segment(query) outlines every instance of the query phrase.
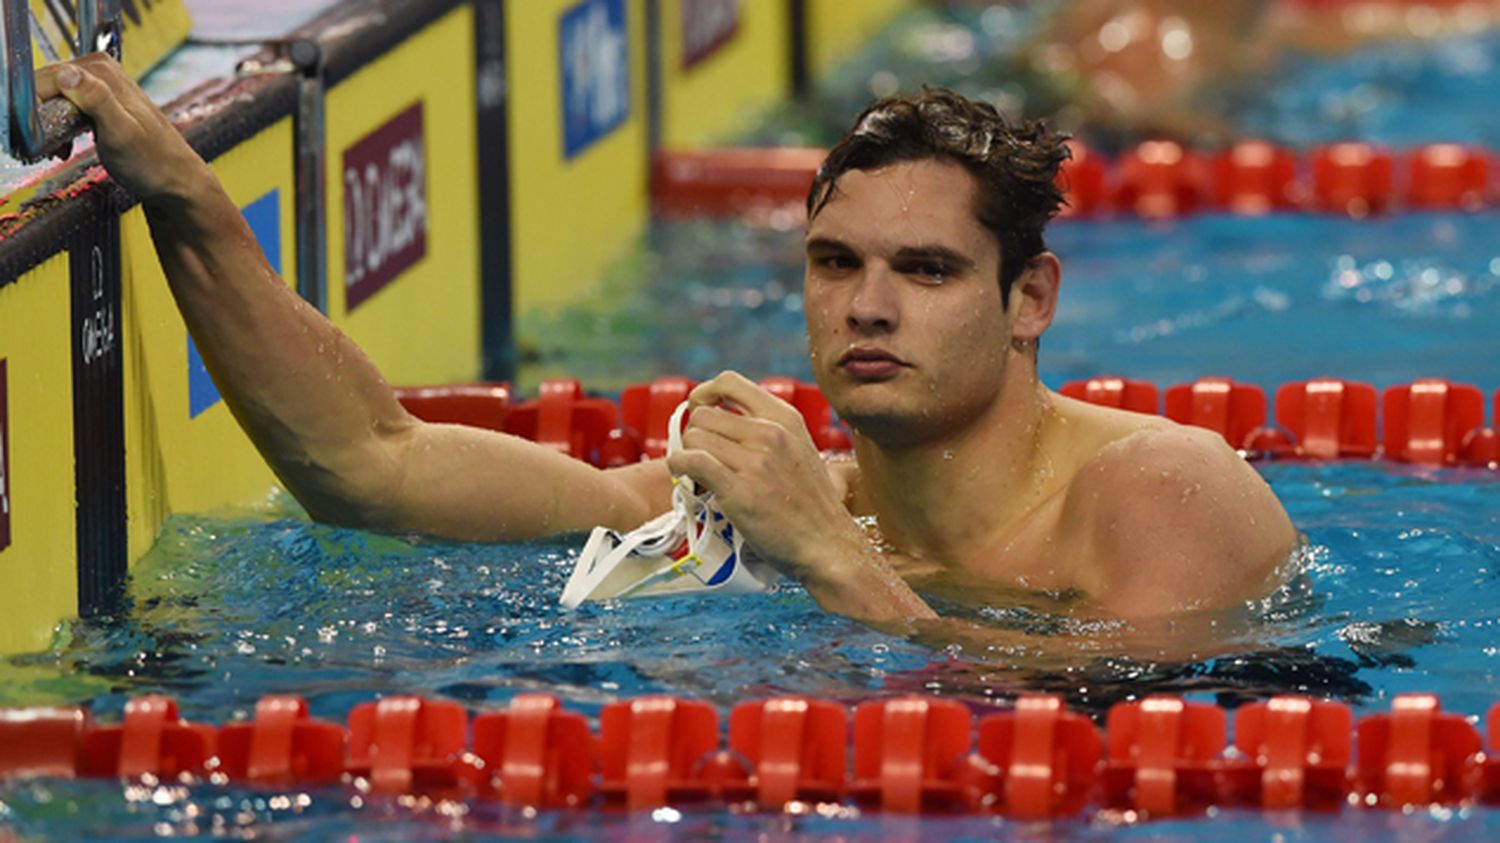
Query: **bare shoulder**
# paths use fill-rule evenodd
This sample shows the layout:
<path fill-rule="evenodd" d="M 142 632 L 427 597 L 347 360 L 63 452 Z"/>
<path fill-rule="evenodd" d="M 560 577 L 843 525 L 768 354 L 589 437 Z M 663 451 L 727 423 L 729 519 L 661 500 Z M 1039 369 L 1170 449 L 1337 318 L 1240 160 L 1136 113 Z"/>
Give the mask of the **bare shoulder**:
<path fill-rule="evenodd" d="M 1190 608 L 1212 608 L 1262 596 L 1279 580 L 1279 571 L 1297 542 L 1297 534 L 1279 501 L 1260 475 L 1216 434 L 1206 430 L 1172 424 L 1143 428 L 1106 444 L 1083 463 L 1070 488 L 1064 518 L 1069 529 L 1087 544 L 1086 588 L 1107 612 L 1140 617 Z"/>

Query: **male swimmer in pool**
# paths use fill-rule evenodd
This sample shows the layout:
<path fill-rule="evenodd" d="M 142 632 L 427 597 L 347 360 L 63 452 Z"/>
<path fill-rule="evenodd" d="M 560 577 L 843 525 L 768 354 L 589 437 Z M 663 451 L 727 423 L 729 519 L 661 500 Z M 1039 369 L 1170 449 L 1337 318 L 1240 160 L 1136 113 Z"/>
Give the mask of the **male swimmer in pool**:
<path fill-rule="evenodd" d="M 316 520 L 355 527 L 489 541 L 524 539 L 606 526 L 627 531 L 668 508 L 671 473 L 685 474 L 712 490 L 753 551 L 802 583 L 822 608 L 882 624 L 937 618 L 921 593 L 989 604 L 1018 589 L 1079 593 L 1096 615 L 1135 621 L 1233 605 L 1271 591 L 1296 541 L 1295 531 L 1269 487 L 1217 435 L 1155 417 L 1093 407 L 1050 392 L 1036 378 L 1037 342 L 1054 317 L 1060 262 L 1043 247 L 1042 229 L 1061 203 L 1053 178 L 1066 152 L 1059 137 L 1034 124 L 1012 129 L 992 108 L 941 90 L 873 104 L 828 157 L 810 193 L 804 298 L 811 360 L 819 386 L 854 433 L 854 460 L 828 463 L 817 452 L 796 410 L 730 371 L 697 387 L 682 450 L 669 459 L 603 471 L 518 438 L 466 427 L 422 423 L 406 412 L 361 350 L 275 276 L 234 204 L 168 120 L 110 60 L 96 55 L 39 73 L 41 96 L 64 95 L 94 119 L 100 158 L 114 178 L 141 199 L 171 290 L 229 407 L 285 485 Z M 860 525 L 878 524 L 878 540 Z"/>

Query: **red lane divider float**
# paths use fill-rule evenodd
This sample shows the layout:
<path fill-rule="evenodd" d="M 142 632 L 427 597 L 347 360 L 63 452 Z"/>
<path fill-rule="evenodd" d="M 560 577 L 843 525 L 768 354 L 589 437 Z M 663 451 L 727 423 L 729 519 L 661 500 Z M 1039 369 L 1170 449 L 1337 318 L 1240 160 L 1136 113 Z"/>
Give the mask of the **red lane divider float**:
<path fill-rule="evenodd" d="M 1068 198 L 1068 204 L 1060 211 L 1063 217 L 1095 214 L 1106 209 L 1110 203 L 1110 193 L 1106 181 L 1108 164 L 1102 156 L 1094 152 L 1076 138 L 1066 142 L 1072 157 L 1062 163 L 1058 175 L 1058 184 Z"/>
<path fill-rule="evenodd" d="M 712 795 L 711 779 L 700 774 L 719 746 L 717 713 L 708 703 L 666 696 L 653 696 L 609 704 L 600 713 L 600 794 L 606 806 L 648 810 L 668 805 L 703 802 Z"/>
<path fill-rule="evenodd" d="M 593 773 L 596 763 L 593 738 L 582 715 L 562 709 L 557 699 L 550 695 L 533 693 L 516 696 L 508 711 L 485 712 L 476 717 L 473 724 L 473 751 L 489 774 L 480 791 L 509 805 L 549 808 L 579 807 L 593 794 Z"/>
<path fill-rule="evenodd" d="M 641 452 L 645 458 L 659 458 L 665 456 L 667 449 L 669 421 L 677 406 L 686 399 L 697 385 L 696 381 L 684 377 L 666 376 L 654 380 L 650 383 L 633 385 L 623 390 L 620 397 L 620 405 L 624 423 L 642 437 Z"/>
<path fill-rule="evenodd" d="M 1377 447 L 1376 426 L 1376 391 L 1370 384 L 1331 378 L 1321 378 L 1284 384 L 1276 391 L 1275 418 L 1295 438 L 1297 455 L 1312 459 L 1366 458 L 1374 455 Z"/>
<path fill-rule="evenodd" d="M 94 726 L 87 712 L 79 707 L 53 707 L 25 709 L 0 709 L 0 778 L 29 778 L 42 777 L 73 778 L 78 774 L 83 735 Z"/>
<path fill-rule="evenodd" d="M 1481 800 L 1490 804 L 1500 803 L 1500 703 L 1496 703 L 1489 709 L 1486 719 L 1486 728 L 1489 750 L 1481 764 L 1480 791 L 1479 795 Z"/>
<path fill-rule="evenodd" d="M 973 721 L 970 710 L 957 701 L 922 697 L 905 697 L 860 704 L 855 711 L 853 740 L 854 768 L 849 794 L 856 803 L 894 813 L 951 812 L 966 809 L 968 795 L 963 787 Z"/>
<path fill-rule="evenodd" d="M 1108 807 L 1133 809 L 1160 816 L 1175 815 L 1200 810 L 1216 803 L 1222 787 L 1220 774 L 1225 768 L 1225 712 L 1209 704 L 1187 702 L 1174 697 L 1150 697 L 1143 701 L 1116 705 L 1110 710 L 1107 723 L 1108 751 L 1102 778 L 1104 801 Z"/>
<path fill-rule="evenodd" d="M 861 703 L 852 714 L 839 702 L 791 696 L 741 703 L 730 713 L 727 744 L 721 744 L 718 712 L 706 702 L 667 696 L 641 697 L 604 706 L 596 737 L 582 714 L 565 710 L 554 696 L 533 693 L 516 696 L 507 710 L 470 714 L 456 703 L 401 695 L 355 706 L 344 725 L 311 719 L 305 701 L 288 695 L 263 698 L 252 721 L 215 726 L 183 722 L 172 699 L 153 695 L 129 701 L 120 724 L 99 725 L 81 708 L 0 709 L 0 779 L 52 777 L 200 780 L 285 788 L 360 782 L 372 792 L 499 801 L 508 805 L 555 809 L 598 807 L 629 810 L 730 805 L 780 812 L 798 803 L 852 802 L 868 809 L 892 813 L 995 813 L 1028 821 L 1074 816 L 1090 808 L 1134 811 L 1148 817 L 1194 815 L 1212 806 L 1336 811 L 1347 805 L 1403 810 L 1432 805 L 1500 804 L 1500 754 L 1485 756 L 1479 732 L 1461 715 L 1443 712 L 1433 694 L 1399 694 L 1389 711 L 1355 719 L 1346 704 L 1287 694 L 1236 711 L 1233 747 L 1226 746 L 1226 711 L 1212 705 L 1161 694 L 1111 707 L 1104 732 L 1053 695 L 1024 695 L 1011 708 L 979 717 L 957 701 L 915 695 Z M 1490 749 L 1500 749 L 1499 702 L 1486 720 Z"/>
<path fill-rule="evenodd" d="M 1159 412 L 1159 395 L 1155 385 L 1145 381 L 1108 376 L 1103 376 L 1081 381 L 1073 381 L 1063 384 L 1059 391 L 1062 395 L 1097 405 L 1154 415 Z"/>
<path fill-rule="evenodd" d="M 1342 142 L 1318 148 L 1312 154 L 1313 184 L 1313 204 L 1318 209 L 1360 218 L 1387 210 L 1393 197 L 1392 181 L 1393 157 L 1390 151 L 1367 143 L 1357 142 Z"/>
<path fill-rule="evenodd" d="M 127 702 L 121 724 L 92 727 L 83 733 L 77 771 L 80 777 L 120 777 L 133 778 L 148 774 L 164 777 L 175 777 L 182 774 L 202 775 L 214 756 L 217 731 L 212 725 L 188 723 L 180 718 L 176 701 L 164 696 L 144 696 Z"/>
<path fill-rule="evenodd" d="M 306 700 L 292 696 L 267 696 L 258 701 L 253 721 L 227 724 L 219 730 L 217 747 L 220 770 L 231 778 L 272 785 L 337 782 L 344 772 L 345 734 L 340 725 L 309 718 Z"/>
<path fill-rule="evenodd" d="M 1297 162 L 1292 153 L 1264 141 L 1242 139 L 1214 158 L 1216 198 L 1218 206 L 1233 213 L 1244 215 L 1257 215 L 1294 209 L 1303 203 L 1305 192 L 1296 181 Z"/>
<path fill-rule="evenodd" d="M 825 150 L 814 148 L 773 147 L 658 152 L 652 162 L 651 191 L 654 211 L 666 217 L 736 216 L 774 208 L 803 209 L 814 177 L 826 154 Z"/>
<path fill-rule="evenodd" d="M 350 774 L 368 780 L 374 792 L 393 794 L 415 792 L 457 793 L 472 789 L 479 779 L 479 767 L 467 752 L 468 720 L 466 711 L 456 703 L 405 696 L 398 696 L 358 705 L 349 714 L 349 748 L 346 769 Z"/>
<path fill-rule="evenodd" d="M 1144 142 L 1121 155 L 1118 166 L 1118 183 L 1114 202 L 1119 209 L 1147 218 L 1175 217 L 1193 213 L 1206 203 L 1210 192 L 1207 164 L 1201 156 L 1173 141 L 1155 140 Z"/>
<path fill-rule="evenodd" d="M 1352 715 L 1347 706 L 1298 696 L 1284 696 L 1240 708 L 1235 717 L 1235 746 L 1252 766 L 1253 777 L 1244 791 L 1255 795 L 1251 803 L 1267 809 L 1309 808 L 1327 810 L 1339 807 L 1349 790 L 1349 766 L 1352 756 L 1351 745 Z"/>
<path fill-rule="evenodd" d="M 1147 140 L 1125 150 L 1112 162 L 1077 139 L 1067 142 L 1073 157 L 1060 168 L 1057 182 L 1069 199 L 1063 216 L 1086 216 L 1112 211 L 1154 218 L 1177 217 L 1208 209 L 1250 215 L 1299 210 L 1320 211 L 1360 218 L 1402 207 L 1420 210 L 1477 210 L 1497 202 L 1494 156 L 1484 150 L 1451 143 L 1434 143 L 1398 152 L 1368 143 L 1347 141 L 1299 152 L 1250 137 L 1219 151 L 1196 151 L 1169 140 Z M 652 171 L 652 201 L 657 213 L 673 218 L 712 216 L 757 216 L 772 208 L 800 216 L 824 150 L 800 148 L 733 148 L 704 151 L 668 151 L 657 154 Z"/>
<path fill-rule="evenodd" d="M 1056 695 L 1035 695 L 1018 698 L 1014 712 L 986 716 L 979 721 L 976 745 L 979 758 L 992 767 L 999 786 L 984 788 L 979 795 L 979 806 L 1020 819 L 1038 820 L 1075 815 L 1084 808 L 1092 794 L 1102 744 L 1097 729 L 1085 716 L 1066 711 Z"/>
<path fill-rule="evenodd" d="M 507 418 L 512 402 L 510 385 L 505 383 L 475 383 L 426 386 L 408 386 L 397 389 L 398 399 L 408 411 L 419 418 L 432 423 L 458 424 L 503 432 L 507 431 Z"/>
<path fill-rule="evenodd" d="M 1484 426 L 1484 397 L 1475 386 L 1451 383 L 1442 379 L 1422 379 L 1412 384 L 1389 387 L 1383 394 L 1384 450 L 1393 459 L 1429 464 L 1455 463 L 1466 448 L 1473 449 L 1474 432 Z"/>
<path fill-rule="evenodd" d="M 1202 427 L 1218 432 L 1233 448 L 1254 450 L 1252 437 L 1265 426 L 1267 407 L 1265 395 L 1257 386 L 1236 383 L 1228 378 L 1206 377 L 1192 383 L 1176 385 L 1168 388 L 1165 398 L 1165 415 L 1178 423 Z"/>
<path fill-rule="evenodd" d="M 1490 163 L 1484 151 L 1455 144 L 1441 143 L 1418 148 L 1412 155 L 1411 178 L 1408 202 L 1416 208 L 1478 210 L 1484 205 L 1490 189 Z"/>
<path fill-rule="evenodd" d="M 1435 694 L 1401 694 L 1394 700 L 1391 713 L 1366 717 L 1356 728 L 1360 750 L 1355 791 L 1366 802 L 1397 808 L 1429 804 L 1454 805 L 1474 795 L 1479 772 L 1481 742 L 1479 734 L 1462 716 L 1441 712 Z"/>
<path fill-rule="evenodd" d="M 1275 390 L 1274 425 L 1267 425 L 1268 401 L 1262 388 L 1215 376 L 1167 387 L 1164 398 L 1154 383 L 1112 375 L 1065 382 L 1058 391 L 1065 396 L 1107 407 L 1165 416 L 1175 421 L 1216 431 L 1233 447 L 1253 456 L 1319 460 L 1382 457 L 1393 460 L 1433 466 L 1500 466 L 1500 432 L 1485 423 L 1485 397 L 1476 386 L 1431 377 L 1387 388 L 1380 394 L 1369 384 L 1326 377 L 1283 384 Z M 624 388 L 619 403 L 587 393 L 576 379 L 544 381 L 536 398 L 518 403 L 507 384 L 472 384 L 397 388 L 398 398 L 409 411 L 425 421 L 468 424 L 521 436 L 601 467 L 619 466 L 665 455 L 669 419 L 673 410 L 698 384 L 685 377 L 669 376 Z M 815 445 L 826 452 L 851 449 L 851 439 L 816 386 L 785 377 L 770 377 L 760 382 L 770 393 L 792 405 L 801 414 Z M 1491 420 L 1500 419 L 1500 390 L 1496 390 Z"/>
<path fill-rule="evenodd" d="M 833 802 L 843 798 L 846 764 L 848 717 L 843 705 L 809 698 L 793 697 L 737 704 L 730 715 L 728 764 L 719 764 L 727 772 L 719 788 L 727 802 L 752 802 L 764 810 L 781 810 L 789 802 Z"/>

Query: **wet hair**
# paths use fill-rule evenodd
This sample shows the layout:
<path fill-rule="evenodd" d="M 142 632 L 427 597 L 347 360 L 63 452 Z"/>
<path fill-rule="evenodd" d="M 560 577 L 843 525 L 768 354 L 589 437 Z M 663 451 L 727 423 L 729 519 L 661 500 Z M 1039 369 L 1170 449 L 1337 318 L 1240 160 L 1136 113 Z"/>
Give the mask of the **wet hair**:
<path fill-rule="evenodd" d="M 1055 179 L 1062 162 L 1071 157 L 1064 134 L 1052 132 L 1039 121 L 1025 121 L 1015 127 L 990 103 L 972 100 L 945 88 L 924 88 L 920 94 L 882 99 L 870 105 L 858 116 L 851 131 L 833 147 L 816 174 L 807 201 L 809 221 L 814 219 L 835 193 L 839 176 L 851 170 L 875 170 L 895 163 L 933 159 L 949 160 L 964 167 L 976 180 L 975 214 L 979 222 L 996 236 L 1000 249 L 1000 279 L 1003 303 L 1007 307 L 1011 287 L 1032 259 L 1046 250 L 1042 231 L 1065 201 Z"/>

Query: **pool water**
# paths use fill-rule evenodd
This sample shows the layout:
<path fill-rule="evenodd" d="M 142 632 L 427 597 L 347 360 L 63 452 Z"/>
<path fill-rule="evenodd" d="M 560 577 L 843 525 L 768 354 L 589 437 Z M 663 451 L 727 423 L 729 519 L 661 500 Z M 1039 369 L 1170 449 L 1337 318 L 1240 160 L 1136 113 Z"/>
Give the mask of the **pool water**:
<path fill-rule="evenodd" d="M 1033 632 L 1050 641 L 1047 653 L 950 647 L 882 634 L 819 610 L 800 586 L 783 582 L 768 596 L 683 598 L 590 605 L 568 614 L 556 602 L 582 537 L 501 545 L 453 544 L 314 526 L 284 497 L 254 511 L 173 517 L 132 577 L 128 609 L 119 617 L 69 624 L 48 652 L 0 659 L 0 705 L 87 704 L 108 721 L 136 694 L 171 693 L 189 718 L 219 723 L 248 715 L 262 694 L 301 693 L 316 716 L 342 720 L 354 704 L 388 694 L 418 693 L 491 709 L 526 691 L 546 690 L 589 716 L 616 699 L 659 691 L 709 700 L 724 714 L 737 701 L 778 693 L 805 693 L 852 703 L 892 693 L 925 692 L 961 699 L 981 712 L 1035 688 L 1063 693 L 1074 708 L 1098 716 L 1113 702 L 1163 690 L 1227 706 L 1288 690 L 1343 700 L 1361 714 L 1384 710 L 1401 691 L 1437 692 L 1447 709 L 1478 716 L 1500 698 L 1500 473 L 1360 461 L 1329 464 L 1267 463 L 1260 468 L 1309 540 L 1287 587 L 1241 611 L 1183 618 L 1182 626 L 1213 631 L 1212 654 L 1184 661 L 1102 655 L 1062 634 L 1088 628 L 1106 646 L 1125 632 L 1086 623 L 1037 601 L 1008 602 L 971 613 L 1000 628 Z M 1326 374 L 1386 385 L 1432 374 L 1479 385 L 1489 397 L 1500 383 L 1500 341 L 1492 327 L 1500 310 L 1500 217 L 1490 214 L 1411 214 L 1360 221 L 1302 214 L 1250 220 L 1206 215 L 1173 222 L 1061 221 L 1049 236 L 1066 267 L 1061 310 L 1040 351 L 1047 383 L 1108 372 L 1168 384 L 1219 373 L 1271 389 L 1285 381 Z M 1223 811 L 1216 818 L 1135 824 L 1101 813 L 1036 827 L 986 818 L 908 821 L 852 814 L 788 818 L 691 811 L 640 817 L 584 812 L 519 816 L 490 805 L 376 799 L 347 788 L 277 793 L 220 787 L 29 782 L 0 784 L 0 824 L 26 837 L 124 839 L 203 832 L 291 840 L 336 837 L 422 840 L 447 837 L 803 839 L 834 834 L 846 839 L 1168 839 L 1415 840 L 1500 839 L 1500 812 L 1484 809 L 1284 815 Z M 528 349 L 521 388 L 565 373 L 604 393 L 669 372 L 704 378 L 724 368 L 808 378 L 801 310 L 801 232 L 703 221 L 654 224 L 640 249 L 611 270 L 595 303 L 558 314 L 528 314 L 524 334 L 548 338 Z M 1364 50 L 1343 62 L 1309 58 L 1285 70 L 1267 120 L 1307 119 L 1309 99 L 1297 87 L 1368 74 Z M 916 34 L 913 63 L 954 55 Z M 986 26 L 961 16 L 928 22 L 956 38 L 956 26 Z M 1469 126 L 1482 139 L 1495 112 L 1480 107 Z M 1476 37 L 1474 48 L 1493 58 L 1500 41 Z M 1426 62 L 1448 68 L 1429 44 Z"/>
<path fill-rule="evenodd" d="M 1094 221 L 1060 220 L 1048 231 L 1048 244 L 1063 260 L 1063 280 L 1058 314 L 1040 347 L 1039 366 L 1043 380 L 1054 387 L 1070 379 L 1112 374 L 1150 380 L 1162 387 L 1216 374 L 1259 385 L 1270 394 L 1282 382 L 1326 375 L 1366 381 L 1381 387 L 1432 375 L 1475 384 L 1488 394 L 1499 384 L 1500 335 L 1492 328 L 1500 306 L 1500 212 L 1475 213 L 1407 213 L 1361 221 L 1306 213 L 1252 218 L 1210 215 L 1156 222 L 1126 218 Z M 616 266 L 592 305 L 555 314 L 527 313 L 524 335 L 541 338 L 530 349 L 518 383 L 529 391 L 543 378 L 568 374 L 606 392 L 668 372 L 704 379 L 727 367 L 756 377 L 782 373 L 810 379 L 801 307 L 802 231 L 749 227 L 733 222 L 692 221 L 655 223 L 643 251 Z"/>
<path fill-rule="evenodd" d="M 931 693 L 964 700 L 981 713 L 1027 689 L 1062 692 L 1074 708 L 1099 716 L 1110 703 L 1164 691 L 1227 706 L 1285 691 L 1343 699 L 1360 714 L 1383 710 L 1400 691 L 1436 691 L 1448 709 L 1478 715 L 1500 698 L 1495 608 L 1500 586 L 1500 477 L 1485 471 L 1427 470 L 1362 461 L 1330 465 L 1272 464 L 1263 471 L 1311 543 L 1290 583 L 1267 600 L 1211 620 L 1223 629 L 1214 657 L 1181 663 L 1074 652 L 1065 666 L 1008 651 L 946 649 L 881 634 L 819 610 L 801 587 L 784 581 L 770 595 L 703 599 L 685 598 L 591 604 L 570 614 L 556 603 L 581 537 L 503 545 L 442 544 L 308 524 L 288 501 L 258 515 L 176 516 L 133 576 L 130 608 L 121 618 L 74 624 L 52 652 L 8 659 L 0 674 L 0 704 L 89 703 L 103 720 L 116 716 L 129 696 L 156 691 L 176 696 L 188 718 L 219 723 L 247 716 L 264 694 L 295 692 L 308 698 L 313 715 L 342 720 L 352 706 L 380 695 L 411 693 L 457 700 L 475 709 L 504 706 L 517 693 L 545 689 L 591 717 L 607 702 L 650 692 L 707 699 L 724 712 L 743 699 L 798 692 L 852 703 L 892 693 Z M 423 839 L 455 822 L 478 835 L 518 821 L 487 805 L 374 804 L 353 790 L 331 789 L 285 796 L 208 786 L 124 789 L 116 783 L 31 783 L 0 784 L 0 822 L 61 837 L 158 833 L 162 828 L 210 830 L 217 823 L 276 836 L 380 832 L 401 839 Z M 1492 811 L 1372 817 L 1348 810 L 1291 820 L 1292 839 L 1356 839 L 1377 832 L 1500 830 Z M 782 820 L 706 814 L 657 828 L 691 840 L 707 827 L 722 836 L 781 829 Z M 1040 632 L 1067 628 L 1073 620 L 1007 603 L 984 613 L 996 626 Z M 876 838 L 890 833 L 891 819 L 847 817 L 786 826 Z M 548 816 L 531 833 L 581 834 L 623 819 Z M 1052 831 L 1069 839 L 1090 839 L 1115 820 L 1086 815 L 1059 824 Z M 1287 820 L 1247 812 L 1236 822 L 1249 838 L 1287 831 Z M 955 833 L 993 835 L 994 820 L 952 820 Z M 381 826 L 390 815 L 413 821 L 394 828 Z M 1178 833 L 1208 833 L 1184 820 Z M 1152 822 L 1140 834 L 1167 830 Z"/>
<path fill-rule="evenodd" d="M 188 717 L 221 722 L 245 714 L 260 696 L 294 689 L 308 697 L 314 714 L 335 718 L 376 693 L 417 692 L 484 705 L 503 704 L 518 692 L 547 688 L 586 713 L 620 697 L 661 692 L 704 698 L 725 707 L 755 694 L 798 693 L 855 701 L 892 691 L 924 688 L 986 705 L 1039 685 L 1065 692 L 1076 707 L 1096 713 L 1119 699 L 1153 690 L 1186 691 L 1223 704 L 1282 690 L 1328 693 L 1369 711 L 1385 708 L 1392 693 L 1434 690 L 1455 710 L 1479 712 L 1500 699 L 1494 609 L 1500 589 L 1500 477 L 1484 471 L 1434 470 L 1353 462 L 1322 466 L 1278 464 L 1263 471 L 1311 542 L 1288 585 L 1262 603 L 1219 617 L 1222 655 L 1188 664 L 1093 656 L 1081 648 L 1066 668 L 1013 651 L 926 647 L 820 611 L 800 586 L 785 580 L 768 595 L 714 598 L 708 613 L 701 597 L 609 602 L 566 612 L 556 603 L 582 537 L 500 545 L 449 544 L 310 525 L 287 501 L 284 512 L 248 517 L 176 516 L 134 573 L 130 609 L 120 618 L 75 624 L 53 652 L 9 659 L 7 677 L 0 703 L 75 702 L 82 690 L 104 711 L 120 708 L 128 694 L 175 693 Z M 1068 629 L 1073 619 L 1009 602 L 978 613 L 1000 627 L 1046 633 Z M 67 683 L 53 692 L 44 677 Z"/>

